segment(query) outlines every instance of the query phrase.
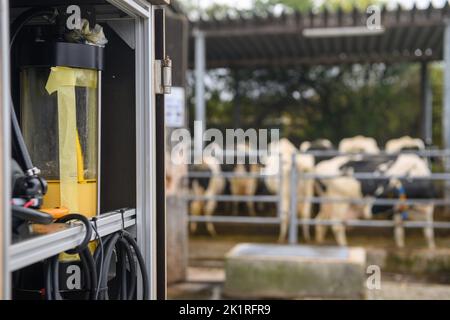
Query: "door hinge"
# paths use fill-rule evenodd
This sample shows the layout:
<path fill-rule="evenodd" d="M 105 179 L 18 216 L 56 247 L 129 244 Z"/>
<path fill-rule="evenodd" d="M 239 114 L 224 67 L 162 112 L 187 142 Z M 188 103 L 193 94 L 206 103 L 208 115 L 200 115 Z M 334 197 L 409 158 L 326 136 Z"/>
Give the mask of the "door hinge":
<path fill-rule="evenodd" d="M 156 89 L 155 87 L 156 94 L 170 94 L 172 86 L 172 61 L 168 55 L 164 60 L 155 60 L 155 83 Z"/>

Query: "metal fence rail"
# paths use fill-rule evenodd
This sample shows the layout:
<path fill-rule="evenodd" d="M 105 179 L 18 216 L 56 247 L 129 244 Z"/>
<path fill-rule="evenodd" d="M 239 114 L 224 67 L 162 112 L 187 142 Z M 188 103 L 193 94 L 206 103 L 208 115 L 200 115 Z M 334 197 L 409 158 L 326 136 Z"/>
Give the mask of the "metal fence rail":
<path fill-rule="evenodd" d="M 206 201 L 229 202 L 235 202 L 240 203 L 252 201 L 258 203 L 275 203 L 277 207 L 277 216 L 274 218 L 248 217 L 228 216 L 221 217 L 217 216 L 209 217 L 189 216 L 189 222 L 204 222 L 227 223 L 277 224 L 281 222 L 282 209 L 281 204 L 283 191 L 283 177 L 282 170 L 278 170 L 278 172 L 273 174 L 265 174 L 261 172 L 257 173 L 250 173 L 222 172 L 218 173 L 194 171 L 188 172 L 184 179 L 195 178 L 207 178 L 220 177 L 226 179 L 243 179 L 247 178 L 262 179 L 270 178 L 277 180 L 278 193 L 275 195 L 260 195 L 244 196 L 222 195 L 217 195 L 211 196 L 187 194 L 183 198 L 188 201 Z M 223 158 L 232 155 L 246 155 L 261 156 L 268 155 L 268 151 L 259 151 L 247 152 L 240 151 L 227 150 L 223 151 Z M 278 167 L 281 168 L 281 154 L 278 154 Z"/>
<path fill-rule="evenodd" d="M 363 198 L 359 199 L 316 197 L 299 197 L 297 192 L 291 192 L 288 215 L 290 220 L 289 231 L 289 242 L 293 244 L 298 243 L 298 226 L 305 225 L 313 226 L 320 225 L 330 226 L 341 225 L 352 227 L 383 228 L 393 228 L 398 225 L 396 221 L 388 220 L 332 220 L 300 219 L 297 215 L 297 204 L 308 202 L 312 204 L 335 203 L 349 203 L 355 205 L 367 205 L 394 206 L 400 204 L 411 206 L 418 205 L 450 206 L 450 199 L 409 199 Z M 189 194 L 184 197 L 187 201 L 197 200 L 202 201 L 235 202 L 246 202 L 275 203 L 277 207 L 277 217 L 245 216 L 189 216 L 189 222 L 209 223 L 215 223 L 261 225 L 280 225 L 282 221 L 282 204 L 283 186 L 283 174 L 281 169 L 276 174 L 224 172 L 217 174 L 206 172 L 189 172 L 185 178 L 204 178 L 221 177 L 225 179 L 243 179 L 247 178 L 262 179 L 270 178 L 277 179 L 278 185 L 278 193 L 274 195 L 235 196 L 231 195 L 198 196 Z M 314 180 L 318 179 L 325 180 L 340 178 L 352 178 L 360 180 L 380 180 L 395 179 L 411 181 L 445 181 L 447 184 L 450 180 L 450 173 L 434 173 L 429 176 L 416 177 L 406 176 L 388 176 L 375 172 L 369 172 L 346 174 L 323 174 L 298 172 L 295 159 L 299 155 L 306 155 L 327 157 L 346 156 L 360 158 L 378 156 L 398 156 L 408 154 L 414 154 L 424 158 L 450 158 L 450 150 L 425 150 L 421 151 L 409 151 L 398 153 L 391 153 L 381 152 L 377 154 L 351 153 L 344 153 L 337 151 L 317 151 L 299 152 L 293 156 L 292 166 L 289 179 L 290 190 L 297 190 L 297 185 L 300 180 Z M 420 228 L 431 227 L 435 229 L 450 229 L 450 222 L 404 221 L 400 224 L 405 228 Z M 267 150 L 253 153 L 255 155 L 267 154 Z M 241 151 L 236 152 L 228 151 L 232 154 L 242 155 Z M 279 168 L 281 168 L 281 155 L 279 155 Z M 225 160 L 227 156 L 227 150 L 224 155 Z"/>
<path fill-rule="evenodd" d="M 375 154 L 367 153 L 360 153 L 342 152 L 335 150 L 306 151 L 300 151 L 296 154 L 301 155 L 307 155 L 327 157 L 350 156 L 370 157 L 379 156 L 394 156 L 392 157 L 403 155 L 409 155 L 411 154 L 426 158 L 441 157 L 439 158 L 446 157 L 450 157 L 450 149 L 448 150 L 428 149 L 430 150 L 410 151 L 404 151 L 400 152 L 390 153 L 383 151 L 381 151 Z"/>
<path fill-rule="evenodd" d="M 348 203 L 356 205 L 363 205 L 370 204 L 382 206 L 394 206 L 399 204 L 408 205 L 425 205 L 446 206 L 450 206 L 450 200 L 438 199 L 409 199 L 403 200 L 399 199 L 377 198 L 378 199 L 363 198 L 359 199 L 349 198 L 341 198 L 319 197 L 310 197 L 306 198 L 297 198 L 297 202 L 300 203 L 309 202 L 314 204 L 331 203 Z"/>
<path fill-rule="evenodd" d="M 446 173 L 434 173 L 427 176 L 418 176 L 414 177 L 406 175 L 396 175 L 388 176 L 380 174 L 374 173 L 368 173 L 336 174 L 325 174 L 303 173 L 299 173 L 298 177 L 305 180 L 310 179 L 317 179 L 326 180 L 340 178 L 354 178 L 360 180 L 385 180 L 394 179 L 414 181 L 435 181 L 450 180 L 450 174 Z"/>
<path fill-rule="evenodd" d="M 278 174 L 273 174 L 251 173 L 242 173 L 226 172 L 222 172 L 219 174 L 212 173 L 208 172 L 189 172 L 186 177 L 187 178 L 208 178 L 217 177 L 230 178 L 228 179 L 235 178 L 255 178 L 259 179 L 272 178 L 276 178 L 280 175 Z"/>
<path fill-rule="evenodd" d="M 245 202 L 252 201 L 264 203 L 277 203 L 280 199 L 279 195 L 271 196 L 267 195 L 253 196 L 241 196 L 225 195 L 207 196 L 187 195 L 183 198 L 190 201 L 194 200 L 205 201 L 212 200 L 220 202 Z"/>
<path fill-rule="evenodd" d="M 299 219 L 297 213 L 297 204 L 308 202 L 312 204 L 337 203 L 347 203 L 355 205 L 365 205 L 367 204 L 385 206 L 394 206 L 400 204 L 411 206 L 418 205 L 450 206 L 450 199 L 411 199 L 361 198 L 357 199 L 353 198 L 307 197 L 298 197 L 298 193 L 292 192 L 290 200 L 290 208 L 289 243 L 294 244 L 298 243 L 298 226 L 303 225 L 313 226 L 320 225 L 328 226 L 339 225 L 354 227 L 393 228 L 399 224 L 394 221 L 390 220 L 328 220 L 326 221 L 314 219 Z M 391 153 L 381 152 L 377 154 L 367 154 L 343 153 L 336 151 L 322 151 L 300 152 L 292 156 L 292 162 L 290 186 L 291 190 L 296 190 L 299 180 L 314 180 L 316 179 L 325 180 L 341 178 L 352 178 L 360 180 L 387 180 L 391 179 L 406 180 L 411 182 L 418 181 L 445 181 L 447 184 L 450 180 L 450 173 L 433 173 L 428 176 L 420 176 L 414 177 L 402 175 L 397 176 L 393 175 L 388 176 L 378 172 L 368 172 L 345 174 L 322 174 L 298 172 L 297 168 L 294 164 L 298 155 L 306 154 L 316 156 L 353 156 L 357 157 L 392 156 L 398 156 L 406 154 L 414 154 L 425 158 L 450 157 L 450 150 L 424 150 L 422 151 L 410 151 L 398 153 Z M 450 222 L 405 221 L 401 221 L 401 225 L 405 228 L 420 228 L 431 227 L 435 229 L 450 229 Z"/>
<path fill-rule="evenodd" d="M 231 223 L 248 224 L 271 225 L 280 225 L 281 219 L 277 217 L 258 217 L 226 216 L 212 216 L 208 217 L 204 216 L 190 216 L 189 221 L 192 222 L 202 222 L 225 223 Z"/>
<path fill-rule="evenodd" d="M 312 226 L 319 225 L 331 226 L 336 225 L 342 225 L 351 227 L 384 228 L 394 227 L 398 225 L 397 223 L 391 220 L 327 220 L 327 221 L 311 219 L 305 219 L 301 220 L 298 220 L 297 225 L 308 225 Z M 401 225 L 406 228 L 419 228 L 432 227 L 438 229 L 450 229 L 450 222 L 444 222 L 408 221 L 402 221 Z"/>

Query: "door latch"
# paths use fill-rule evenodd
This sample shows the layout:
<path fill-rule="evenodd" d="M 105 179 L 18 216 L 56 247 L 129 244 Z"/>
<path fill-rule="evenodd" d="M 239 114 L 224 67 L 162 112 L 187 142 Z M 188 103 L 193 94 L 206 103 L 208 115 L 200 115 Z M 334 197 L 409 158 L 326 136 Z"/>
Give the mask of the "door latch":
<path fill-rule="evenodd" d="M 170 94 L 172 86 L 172 61 L 168 55 L 164 60 L 155 60 L 155 76 L 156 94 Z"/>

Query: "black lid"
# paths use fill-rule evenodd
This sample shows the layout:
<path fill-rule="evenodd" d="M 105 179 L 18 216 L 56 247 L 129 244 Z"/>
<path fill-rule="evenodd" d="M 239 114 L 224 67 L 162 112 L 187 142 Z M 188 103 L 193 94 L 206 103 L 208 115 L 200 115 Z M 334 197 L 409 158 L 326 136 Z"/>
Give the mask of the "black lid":
<path fill-rule="evenodd" d="M 19 62 L 21 67 L 32 66 L 61 66 L 88 69 L 103 70 L 104 52 L 104 48 L 98 46 L 85 44 L 62 42 L 35 42 L 31 47 L 31 51 L 26 55 L 24 51 Z"/>

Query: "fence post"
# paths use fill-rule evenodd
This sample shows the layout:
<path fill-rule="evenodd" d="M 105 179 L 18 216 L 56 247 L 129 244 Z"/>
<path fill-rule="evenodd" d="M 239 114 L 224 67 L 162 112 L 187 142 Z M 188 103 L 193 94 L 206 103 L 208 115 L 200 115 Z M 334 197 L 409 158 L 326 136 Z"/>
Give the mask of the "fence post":
<path fill-rule="evenodd" d="M 289 227 L 289 244 L 293 245 L 298 243 L 298 226 L 297 207 L 298 203 L 297 190 L 297 185 L 298 175 L 296 163 L 296 158 L 297 154 L 295 152 L 292 157 L 292 161 L 290 179 L 290 207 L 289 213 L 290 217 L 289 222 L 290 222 Z"/>
<path fill-rule="evenodd" d="M 278 178 L 277 176 L 278 184 L 278 193 L 277 212 L 277 216 L 280 220 L 280 225 L 282 222 L 281 223 L 282 213 L 282 204 L 283 184 L 283 173 L 282 166 L 283 166 L 281 153 L 279 153 L 278 156 Z"/>

